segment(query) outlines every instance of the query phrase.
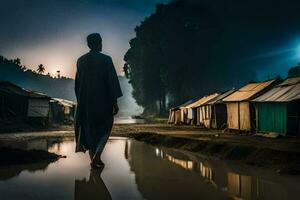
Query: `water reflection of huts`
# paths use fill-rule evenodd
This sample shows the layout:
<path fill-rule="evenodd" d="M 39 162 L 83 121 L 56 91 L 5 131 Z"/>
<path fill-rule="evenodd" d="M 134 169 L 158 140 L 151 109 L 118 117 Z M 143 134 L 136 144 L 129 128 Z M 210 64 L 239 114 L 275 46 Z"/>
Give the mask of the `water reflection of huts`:
<path fill-rule="evenodd" d="M 299 180 L 272 174 L 272 173 L 258 170 L 248 171 L 243 168 L 239 168 L 223 162 L 215 160 L 204 160 L 198 157 L 193 154 L 176 150 L 156 148 L 134 141 L 129 141 L 131 148 L 127 148 L 128 160 L 132 170 L 136 175 L 136 182 L 141 193 L 147 195 L 144 197 L 157 197 L 164 192 L 168 191 L 168 187 L 172 188 L 175 199 L 178 191 L 188 194 L 183 192 L 186 188 L 178 188 L 170 182 L 168 186 L 164 185 L 167 179 L 177 179 L 177 176 L 185 176 L 183 183 L 197 190 L 201 190 L 203 199 L 208 192 L 202 191 L 207 189 L 207 185 L 203 187 L 203 183 L 209 183 L 210 187 L 209 192 L 218 193 L 211 188 L 216 189 L 221 193 L 234 199 L 241 199 L 248 200 L 252 199 L 279 200 L 285 200 L 292 199 L 300 194 L 297 188 L 299 184 Z M 155 196 L 155 189 L 160 188 L 159 193 Z M 183 173 L 180 169 L 184 169 L 187 173 Z M 193 175 L 193 182 L 190 180 Z M 150 184 L 156 184 L 155 186 Z"/>
<path fill-rule="evenodd" d="M 0 181 L 8 180 L 17 176 L 23 171 L 27 170 L 28 171 L 32 172 L 41 170 L 45 170 L 48 166 L 51 163 L 44 162 L 42 163 L 29 164 L 21 165 L 6 167 L 0 167 Z"/>
<path fill-rule="evenodd" d="M 19 175 L 21 172 L 27 170 L 32 172 L 46 169 L 50 163 L 48 162 L 42 162 L 40 163 L 28 164 L 11 166 L 7 167 L 0 167 L 0 180 L 8 180 Z M 58 142 L 58 140 L 57 139 L 53 140 L 47 139 L 34 139 L 32 140 L 20 141 L 12 143 L 4 144 L 1 145 L 1 147 L 8 147 L 16 149 L 29 150 L 43 150 L 47 151 L 48 149 L 52 147 L 52 145 Z"/>
<path fill-rule="evenodd" d="M 9 143 L 5 143 L 1 144 L 1 147 L 7 147 L 15 149 L 30 150 L 42 150 L 52 152 L 57 152 L 60 150 L 62 141 L 71 140 L 73 141 L 73 138 L 69 137 L 71 138 L 57 139 L 59 138 L 51 139 L 35 139 L 23 141 L 22 140 L 17 142 Z M 48 162 L 42 162 L 40 163 L 28 164 L 11 166 L 7 167 L 0 167 L 0 181 L 3 180 L 8 180 L 19 175 L 21 172 L 27 170 L 32 172 L 46 169 L 50 163 Z"/>
<path fill-rule="evenodd" d="M 215 199 L 227 199 L 226 195 L 221 193 L 216 193 L 214 188 L 208 184 L 181 167 L 179 167 L 171 162 L 167 162 L 159 156 L 163 155 L 156 155 L 155 148 L 135 141 L 130 141 L 127 143 L 128 157 L 128 162 L 132 171 L 134 172 L 136 184 L 138 189 L 145 199 Z M 189 166 L 188 162 L 186 166 Z"/>
<path fill-rule="evenodd" d="M 195 125 L 207 128 L 235 130 L 245 132 L 255 132 L 264 134 L 269 133 L 284 135 L 300 136 L 300 77 L 295 77 L 293 78 L 289 78 L 283 81 L 281 79 L 277 78 L 261 82 L 252 82 L 243 86 L 237 90 L 231 90 L 218 94 L 209 95 L 193 101 L 192 103 L 188 102 L 174 109 L 170 109 L 169 119 L 168 123 L 173 124 L 180 124 Z"/>

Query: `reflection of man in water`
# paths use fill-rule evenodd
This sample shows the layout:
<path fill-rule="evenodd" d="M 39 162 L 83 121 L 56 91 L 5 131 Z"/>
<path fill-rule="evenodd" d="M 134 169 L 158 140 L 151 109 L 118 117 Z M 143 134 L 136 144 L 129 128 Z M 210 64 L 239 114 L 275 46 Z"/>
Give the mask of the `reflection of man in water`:
<path fill-rule="evenodd" d="M 108 56 L 101 53 L 102 49 L 102 40 L 100 34 L 94 33 L 87 36 L 87 42 L 90 52 L 80 57 L 77 62 L 77 70 L 75 82 L 75 91 L 78 104 L 76 114 L 75 135 L 76 133 L 76 151 L 84 152 L 88 150 L 90 155 L 92 168 L 100 168 L 104 166 L 103 162 L 101 161 L 100 157 L 111 131 L 113 123 L 113 115 L 117 114 L 119 109 L 117 103 L 117 99 L 122 96 L 122 93 L 118 79 L 111 57 Z"/>
<path fill-rule="evenodd" d="M 97 170 L 91 170 L 89 180 L 75 180 L 75 200 L 102 200 L 110 200 L 112 199 L 110 194 L 101 177 L 101 171 Z"/>

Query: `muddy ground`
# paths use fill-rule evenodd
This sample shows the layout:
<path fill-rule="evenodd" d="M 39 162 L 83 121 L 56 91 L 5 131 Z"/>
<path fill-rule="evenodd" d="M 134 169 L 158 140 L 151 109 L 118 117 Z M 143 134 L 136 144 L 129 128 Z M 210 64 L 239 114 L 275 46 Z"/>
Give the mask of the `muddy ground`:
<path fill-rule="evenodd" d="M 284 137 L 274 138 L 267 138 L 259 136 L 229 133 L 225 133 L 217 130 L 208 130 L 197 127 L 185 126 L 178 126 L 162 124 L 125 124 L 123 125 L 115 125 L 112 132 L 112 136 L 130 137 L 150 144 L 176 148 L 196 152 L 211 157 L 227 160 L 231 160 L 251 165 L 269 168 L 273 169 L 281 173 L 300 174 L 300 138 L 288 138 Z M 70 127 L 64 131 L 49 131 L 37 132 L 0 134 L 0 146 L 18 141 L 30 140 L 40 138 L 54 138 L 73 137 L 74 133 Z"/>

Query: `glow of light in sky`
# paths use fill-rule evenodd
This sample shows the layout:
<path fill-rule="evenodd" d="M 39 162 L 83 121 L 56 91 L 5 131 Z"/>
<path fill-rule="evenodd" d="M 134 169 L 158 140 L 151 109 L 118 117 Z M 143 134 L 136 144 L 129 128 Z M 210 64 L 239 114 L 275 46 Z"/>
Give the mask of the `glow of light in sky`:
<path fill-rule="evenodd" d="M 297 60 L 300 61 L 300 45 L 299 43 L 296 49 L 296 52 Z"/>
<path fill-rule="evenodd" d="M 19 47 L 19 48 L 12 50 L 6 54 L 10 58 L 20 57 L 22 64 L 24 64 L 31 69 L 36 70 L 39 64 L 44 64 L 47 74 L 49 71 L 52 76 L 56 75 L 56 71 L 60 70 L 62 76 L 65 76 L 74 78 L 76 70 L 76 64 L 77 58 L 84 54 L 88 52 L 89 50 L 86 44 L 86 35 L 92 32 L 101 32 L 103 39 L 103 53 L 110 55 L 113 59 L 118 75 L 123 75 L 123 56 L 129 46 L 128 43 L 129 39 L 135 35 L 127 36 L 128 40 L 120 41 L 114 41 L 122 37 L 119 35 L 112 37 L 110 33 L 116 31 L 113 29 L 106 29 L 103 31 L 91 28 L 82 32 L 74 33 L 69 33 L 73 37 L 60 38 L 55 40 L 51 40 L 38 44 L 34 44 L 30 46 Z"/>
<path fill-rule="evenodd" d="M 144 1 L 136 0 L 126 3 L 121 0 L 111 1 L 102 0 L 92 1 L 46 1 L 42 2 L 37 0 L 27 1 L 18 0 L 16 4 L 9 4 L 11 9 L 15 10 L 13 16 L 4 10 L 1 14 L 4 13 L 2 24 L 6 23 L 9 28 L 5 28 L 0 34 L 6 36 L 0 38 L 0 43 L 6 44 L 0 48 L 0 54 L 10 59 L 20 58 L 22 64 L 31 69 L 36 70 L 39 63 L 45 66 L 45 73 L 49 73 L 53 74 L 53 71 L 60 70 L 62 76 L 74 78 L 76 71 L 76 62 L 79 57 L 89 51 L 86 44 L 86 36 L 91 33 L 98 32 L 103 36 L 103 53 L 110 55 L 112 57 L 116 70 L 119 75 L 124 75 L 123 68 L 124 63 L 123 56 L 129 48 L 129 40 L 135 36 L 134 28 L 147 16 L 149 16 L 155 9 L 155 4 L 170 1 L 168 0 L 150 0 Z M 46 6 L 54 12 L 47 12 L 42 9 Z M 25 5 L 27 9 L 23 9 Z"/>

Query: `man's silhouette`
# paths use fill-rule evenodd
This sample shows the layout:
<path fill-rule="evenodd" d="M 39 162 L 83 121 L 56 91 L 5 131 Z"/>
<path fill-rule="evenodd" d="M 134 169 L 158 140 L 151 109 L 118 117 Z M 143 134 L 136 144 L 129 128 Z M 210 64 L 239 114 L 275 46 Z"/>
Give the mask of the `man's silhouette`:
<path fill-rule="evenodd" d="M 122 96 L 122 93 L 118 79 L 111 57 L 100 53 L 102 50 L 102 39 L 99 33 L 92 33 L 87 38 L 87 42 L 90 52 L 80 57 L 77 62 L 77 71 L 75 81 L 75 91 L 78 104 L 76 114 L 75 132 L 76 136 L 76 152 L 84 152 L 88 150 L 91 158 L 91 165 L 93 168 L 98 167 L 104 167 L 100 157 L 111 131 L 113 123 L 113 115 L 117 114 L 119 109 L 117 103 L 117 99 Z"/>
<path fill-rule="evenodd" d="M 90 173 L 89 180 L 83 179 L 85 180 L 75 180 L 75 200 L 111 200 L 112 198 L 109 191 L 106 186 L 101 177 L 101 174 L 102 170 L 91 170 Z"/>

